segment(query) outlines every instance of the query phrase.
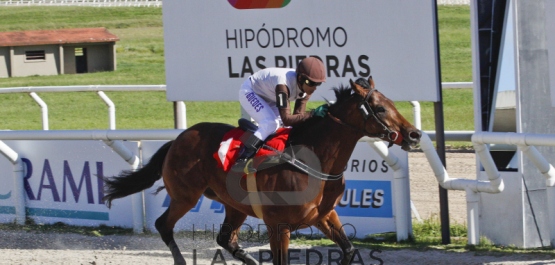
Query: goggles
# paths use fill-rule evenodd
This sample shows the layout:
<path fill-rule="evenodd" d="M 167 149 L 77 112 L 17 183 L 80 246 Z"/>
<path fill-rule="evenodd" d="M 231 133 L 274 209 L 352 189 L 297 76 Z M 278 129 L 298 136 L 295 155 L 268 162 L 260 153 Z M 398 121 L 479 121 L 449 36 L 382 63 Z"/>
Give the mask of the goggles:
<path fill-rule="evenodd" d="M 311 87 L 316 87 L 322 84 L 321 82 L 314 82 L 308 79 L 305 79 L 305 84 L 306 84 Z"/>

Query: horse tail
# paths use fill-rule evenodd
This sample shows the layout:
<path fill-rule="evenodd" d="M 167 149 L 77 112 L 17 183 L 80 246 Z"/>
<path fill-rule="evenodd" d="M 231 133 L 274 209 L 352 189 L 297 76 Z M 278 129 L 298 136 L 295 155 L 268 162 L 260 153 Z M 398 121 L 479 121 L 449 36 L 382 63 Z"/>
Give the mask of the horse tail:
<path fill-rule="evenodd" d="M 110 208 L 111 206 L 112 200 L 125 197 L 132 194 L 136 193 L 153 186 L 155 182 L 161 178 L 163 165 L 165 158 L 173 141 L 170 141 L 165 144 L 153 155 L 148 163 L 137 171 L 127 170 L 121 172 L 118 176 L 110 177 L 104 177 L 105 187 L 105 194 L 103 198 L 104 203 Z"/>

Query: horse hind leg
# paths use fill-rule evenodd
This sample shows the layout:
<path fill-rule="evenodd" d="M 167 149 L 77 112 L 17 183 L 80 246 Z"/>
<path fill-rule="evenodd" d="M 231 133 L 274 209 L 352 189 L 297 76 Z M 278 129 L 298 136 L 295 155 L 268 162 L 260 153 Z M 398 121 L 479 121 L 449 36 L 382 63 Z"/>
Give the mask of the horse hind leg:
<path fill-rule="evenodd" d="M 247 215 L 227 205 L 226 204 L 225 209 L 226 216 L 218 234 L 216 241 L 219 245 L 230 253 L 236 258 L 240 260 L 245 264 L 250 265 L 255 265 L 259 263 L 255 260 L 252 256 L 246 252 L 239 246 L 238 241 L 238 235 L 240 231 L 241 226 L 246 219 Z"/>
<path fill-rule="evenodd" d="M 179 201 L 171 200 L 168 209 L 156 220 L 155 225 L 156 228 L 160 234 L 163 241 L 169 248 L 173 257 L 175 265 L 186 265 L 186 262 L 181 253 L 179 248 L 175 242 L 173 230 L 177 221 L 187 213 L 191 209 L 195 206 L 201 194 L 198 194 L 198 197 L 194 198 L 191 198 L 185 202 Z"/>
<path fill-rule="evenodd" d="M 272 231 L 276 231 L 274 235 L 274 232 L 270 237 L 270 244 L 272 255 L 273 261 L 272 259 L 274 265 L 289 265 L 289 257 L 288 250 L 290 241 L 290 237 L 292 229 L 291 229 L 290 225 L 278 224 L 277 223 L 271 224 L 266 222 L 267 226 L 272 228 Z"/>
<path fill-rule="evenodd" d="M 332 210 L 327 216 L 323 218 L 317 223 L 316 227 L 326 235 L 326 237 L 335 242 L 341 249 L 343 253 L 343 255 L 340 265 L 349 265 L 354 257 L 356 250 L 344 231 L 343 226 L 335 210 Z"/>

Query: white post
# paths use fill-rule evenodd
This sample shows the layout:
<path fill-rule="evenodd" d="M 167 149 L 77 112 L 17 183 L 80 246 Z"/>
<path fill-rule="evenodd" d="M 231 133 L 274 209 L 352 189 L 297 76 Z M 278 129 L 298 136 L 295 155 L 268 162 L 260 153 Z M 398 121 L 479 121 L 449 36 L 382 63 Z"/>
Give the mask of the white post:
<path fill-rule="evenodd" d="M 420 105 L 418 101 L 410 101 L 410 103 L 413 107 L 413 113 L 414 125 L 417 129 L 422 130 L 421 121 L 421 110 Z M 411 199 L 410 203 L 410 207 L 415 216 L 420 223 L 422 220 L 415 205 L 414 204 Z"/>
<path fill-rule="evenodd" d="M 396 227 L 397 241 L 407 240 L 412 231 L 411 219 L 410 202 L 410 185 L 408 177 L 408 171 L 407 166 L 402 164 L 401 162 L 394 154 L 390 153 L 388 147 L 380 140 L 378 141 L 370 141 L 369 144 L 386 162 L 394 171 L 394 179 L 392 184 L 393 188 L 393 195 L 394 211 Z"/>
<path fill-rule="evenodd" d="M 49 130 L 48 112 L 48 108 L 46 104 L 35 92 L 31 92 L 29 95 L 32 97 L 41 108 L 42 118 L 42 124 L 43 130 Z"/>
<path fill-rule="evenodd" d="M 553 186 L 547 186 L 546 189 L 547 198 L 548 214 L 548 218 L 550 234 L 550 242 L 552 247 L 555 247 L 555 209 L 553 209 L 553 202 L 555 202 L 555 187 Z"/>
<path fill-rule="evenodd" d="M 477 245 L 480 239 L 479 216 L 479 204 L 480 198 L 478 193 L 469 188 L 466 189 L 467 213 L 467 220 L 468 224 L 467 233 L 467 241 L 469 245 Z"/>
<path fill-rule="evenodd" d="M 177 128 L 175 129 L 185 129 L 187 128 L 186 111 L 186 106 L 184 102 L 182 101 L 177 101 L 176 104 L 176 122 Z"/>
<path fill-rule="evenodd" d="M 97 91 L 97 93 L 102 99 L 108 107 L 109 115 L 109 129 L 111 130 L 115 130 L 116 128 L 116 122 L 115 109 L 115 105 L 106 94 L 102 91 Z"/>
<path fill-rule="evenodd" d="M 421 121 L 421 110 L 420 105 L 418 101 L 410 101 L 410 103 L 413 107 L 414 126 L 415 126 L 417 129 L 422 130 Z"/>
<path fill-rule="evenodd" d="M 144 223 L 143 192 L 139 192 L 131 195 L 132 205 L 133 225 L 133 229 L 135 233 L 142 233 L 144 229 Z M 122 141 L 117 141 L 105 140 L 104 142 L 123 158 L 127 162 L 131 165 L 131 170 L 136 171 L 139 167 L 140 159 L 131 151 L 125 147 Z"/>

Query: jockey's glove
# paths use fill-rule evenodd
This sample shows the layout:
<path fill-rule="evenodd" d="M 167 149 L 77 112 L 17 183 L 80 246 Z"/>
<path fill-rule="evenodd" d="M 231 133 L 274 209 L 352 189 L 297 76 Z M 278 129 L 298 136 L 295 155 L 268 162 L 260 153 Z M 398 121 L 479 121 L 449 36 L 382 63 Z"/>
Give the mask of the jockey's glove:
<path fill-rule="evenodd" d="M 327 114 L 328 110 L 328 104 L 324 104 L 320 106 L 319 106 L 315 109 L 312 112 L 312 116 L 324 117 Z"/>

